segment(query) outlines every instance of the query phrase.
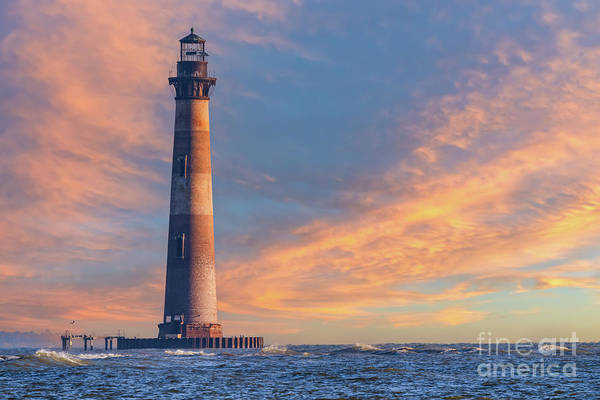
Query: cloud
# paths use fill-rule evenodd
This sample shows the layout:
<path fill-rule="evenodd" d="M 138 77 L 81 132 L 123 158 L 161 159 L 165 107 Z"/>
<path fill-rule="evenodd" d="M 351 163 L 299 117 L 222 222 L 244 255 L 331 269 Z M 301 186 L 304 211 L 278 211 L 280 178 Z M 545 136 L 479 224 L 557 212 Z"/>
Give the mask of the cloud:
<path fill-rule="evenodd" d="M 511 314 L 516 315 L 534 315 L 539 313 L 540 312 L 540 308 L 538 307 L 531 307 L 533 308 L 514 310 L 510 311 Z"/>
<path fill-rule="evenodd" d="M 401 127 L 412 131 L 417 143 L 411 156 L 399 161 L 380 176 L 372 176 L 374 182 L 365 193 L 359 187 L 351 196 L 364 206 L 355 208 L 342 217 L 316 219 L 291 229 L 282 236 L 290 239 L 266 244 L 255 259 L 230 259 L 218 277 L 225 307 L 258 314 L 333 319 L 359 315 L 383 308 L 445 298 L 431 294 L 420 296 L 398 288 L 416 282 L 433 283 L 439 279 L 466 274 L 477 277 L 466 285 L 477 283 L 477 278 L 510 270 L 516 285 L 531 274 L 522 271 L 527 266 L 568 257 L 579 249 L 591 247 L 600 237 L 600 182 L 598 178 L 600 142 L 597 127 L 600 123 L 600 78 L 596 66 L 600 61 L 600 49 L 581 44 L 579 32 L 560 27 L 553 31 L 554 38 L 539 48 L 524 48 L 516 41 L 503 40 L 491 52 L 500 56 L 505 68 L 495 76 L 467 72 L 457 92 L 431 101 L 416 119 Z M 597 278 L 540 277 L 536 288 L 565 287 L 596 288 Z M 506 289 L 498 287 L 482 290 L 479 295 Z M 253 294 L 246 289 L 251 281 Z M 458 311 L 455 321 L 462 321 Z"/>
<path fill-rule="evenodd" d="M 281 51 L 297 54 L 299 56 L 308 60 L 316 61 L 321 58 L 302 45 L 294 42 L 284 37 L 279 32 L 269 33 L 259 33 L 254 30 L 256 29 L 242 28 L 238 27 L 227 34 L 229 39 L 239 42 L 246 43 L 251 45 L 272 46 Z"/>
<path fill-rule="evenodd" d="M 588 288 L 593 289 L 600 289 L 600 282 L 598 278 L 579 278 L 557 277 L 542 277 L 537 279 L 537 288 L 542 289 L 566 287 Z"/>
<path fill-rule="evenodd" d="M 468 309 L 459 302 L 503 291 L 532 291 L 569 287 L 598 289 L 597 262 L 573 262 L 574 255 L 593 246 L 600 237 L 600 157 L 600 111 L 600 49 L 584 42 L 590 21 L 570 27 L 556 10 L 540 10 L 540 20 L 550 30 L 541 47 L 507 35 L 479 55 L 480 64 L 466 67 L 454 83 L 455 91 L 434 97 L 417 113 L 401 113 L 390 149 L 403 149 L 384 171 L 363 171 L 334 189 L 339 209 L 295 225 L 258 223 L 257 237 L 222 239 L 229 244 L 242 239 L 255 245 L 252 255 L 227 251 L 218 262 L 219 306 L 230 326 L 249 330 L 248 315 L 283 335 L 301 332 L 296 322 L 348 323 L 380 317 L 397 327 L 430 324 L 453 326 L 484 320 L 489 314 Z M 0 280 L 1 300 L 0 327 L 19 329 L 59 329 L 67 319 L 87 320 L 96 329 L 113 320 L 115 325 L 153 326 L 161 312 L 164 271 L 155 261 L 163 258 L 171 139 L 172 99 L 164 80 L 176 56 L 176 39 L 192 23 L 223 39 L 213 44 L 216 54 L 231 52 L 232 42 L 271 47 L 283 52 L 295 52 L 309 61 L 317 58 L 279 30 L 298 5 L 264 0 L 210 2 L 210 12 L 186 2 L 77 2 L 63 1 L 22 1 L 8 7 L 17 24 L 0 42 L 3 88 L 0 146 Z M 276 185 L 285 180 L 279 175 L 246 170 L 248 186 Z M 443 303 L 445 308 L 432 312 L 397 312 L 398 307 Z M 527 268 L 541 263 L 554 266 L 532 271 Z M 319 180 L 319 175 L 309 170 L 310 179 Z M 360 139 L 370 143 L 371 131 Z"/>
<path fill-rule="evenodd" d="M 0 172 L 2 179 L 0 190 L 0 235 L 2 310 L 0 327 L 61 327 L 59 319 L 73 319 L 133 321 L 155 319 L 162 295 L 159 289 L 151 300 L 142 291 L 164 280 L 164 274 L 152 275 L 149 269 L 136 271 L 156 280 L 148 283 L 139 278 L 140 288 L 129 288 L 127 296 L 123 296 L 111 276 L 123 275 L 164 258 L 160 228 L 152 220 L 154 213 L 165 210 L 168 200 L 163 194 L 168 186 L 171 138 L 170 113 L 172 100 L 166 84 L 167 71 L 175 58 L 179 25 L 171 23 L 179 9 L 192 16 L 199 12 L 173 6 L 173 2 L 149 3 L 42 1 L 20 1 L 6 7 L 16 24 L 0 41 L 3 90 L 13 95 L 2 97 L 2 132 L 0 136 Z M 202 16 L 198 18 L 207 29 L 217 29 L 223 20 Z M 144 310 L 133 315 L 125 308 Z M 132 248 L 137 255 L 131 258 Z"/>
<path fill-rule="evenodd" d="M 239 11 L 262 20 L 283 21 L 289 8 L 297 5 L 264 0 L 211 2 L 202 7 L 187 1 L 144 2 L 45 0 L 39 1 L 25 0 L 3 7 L 12 22 L 0 42 L 3 87 L 0 141 L 0 255 L 0 288 L 4 313 L 0 317 L 0 326 L 15 328 L 43 327 L 62 328 L 61 319 L 86 319 L 95 323 L 105 320 L 134 323 L 143 320 L 153 326 L 162 304 L 164 273 L 156 275 L 152 269 L 156 261 L 164 259 L 164 234 L 168 212 L 168 186 L 171 153 L 173 100 L 165 80 L 176 59 L 178 39 L 192 25 L 226 39 L 233 20 L 232 11 Z M 236 20 L 236 28 L 248 36 L 211 42 L 211 52 L 228 53 L 232 41 L 248 41 L 249 36 L 256 45 L 267 45 L 275 40 L 285 48 L 295 47 L 292 41 L 274 36 L 264 40 L 253 30 L 260 26 L 246 20 Z M 123 296 L 123 283 L 114 276 L 128 276 L 133 272 L 140 275 L 138 288 L 129 287 Z M 265 174 L 262 179 L 271 182 L 275 179 Z M 132 315 L 130 310 L 143 310 Z"/>
<path fill-rule="evenodd" d="M 290 3 L 271 0 L 222 0 L 221 2 L 224 7 L 234 10 L 239 10 L 256 15 L 260 19 L 268 19 L 283 20 L 285 17 Z"/>
<path fill-rule="evenodd" d="M 107 285 L 99 285 L 91 283 L 42 281 L 13 276 L 0 281 L 2 296 L 0 303 L 0 326 L 12 330 L 18 329 L 23 330 L 28 329 L 41 330 L 51 327 L 56 330 L 77 328 L 100 334 L 115 333 L 120 327 L 146 327 L 149 321 L 160 321 L 161 302 L 156 300 L 162 299 L 164 270 L 162 266 L 151 270 L 137 271 L 121 276 L 119 280 Z M 68 326 L 71 320 L 77 320 L 77 326 Z"/>
<path fill-rule="evenodd" d="M 12 122 L 6 126 L 1 138 L 2 156 L 2 171 L 11 178 L 2 188 L 2 208 L 7 212 L 1 228 L 3 254 L 7 255 L 27 249 L 52 257 L 53 249 L 59 249 L 61 257 L 65 257 L 64 249 L 112 249 L 111 236 L 118 234 L 119 228 L 106 218 L 114 218 L 129 209 L 146 215 L 162 206 L 164 202 L 155 195 L 155 187 L 166 180 L 160 173 L 168 160 L 169 137 L 157 126 L 156 107 L 167 102 L 167 97 L 156 96 L 163 90 L 164 71 L 160 69 L 170 61 L 164 49 L 165 41 L 152 24 L 141 17 L 145 10 L 122 4 L 119 9 L 123 19 L 114 19 L 110 3 L 88 3 L 70 6 L 68 2 L 36 2 L 35 6 L 23 2 L 15 3 L 13 12 L 21 16 L 23 27 L 12 32 L 2 39 L 2 59 L 11 66 L 3 71 L 3 75 L 17 91 L 15 96 L 2 99 Z M 29 258 L 32 251 L 26 251 L 24 255 Z"/>
<path fill-rule="evenodd" d="M 471 310 L 461 307 L 449 307 L 436 312 L 425 312 L 399 313 L 390 317 L 392 324 L 396 327 L 418 326 L 428 324 L 437 324 L 453 326 L 466 324 L 483 320 L 489 314 L 484 312 Z"/>

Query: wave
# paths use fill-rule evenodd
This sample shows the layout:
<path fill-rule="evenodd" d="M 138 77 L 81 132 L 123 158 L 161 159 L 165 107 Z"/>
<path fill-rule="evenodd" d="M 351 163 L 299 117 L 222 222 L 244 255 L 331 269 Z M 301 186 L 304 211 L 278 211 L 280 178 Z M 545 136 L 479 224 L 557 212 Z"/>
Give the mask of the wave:
<path fill-rule="evenodd" d="M 32 367 L 33 366 L 41 364 L 46 365 L 56 365 L 79 366 L 89 365 L 91 363 L 87 360 L 103 359 L 119 357 L 124 357 L 125 355 L 113 353 L 93 353 L 73 354 L 61 351 L 56 351 L 44 349 L 38 349 L 35 353 L 27 355 L 0 355 L 0 362 L 16 361 L 18 360 L 19 365 Z"/>
<path fill-rule="evenodd" d="M 214 356 L 217 354 L 213 353 L 204 353 L 202 350 L 198 351 L 183 350 L 177 349 L 179 350 L 166 350 L 165 353 L 166 354 L 178 356 L 193 356 L 197 355 L 204 356 Z"/>
<path fill-rule="evenodd" d="M 32 357 L 43 363 L 50 364 L 55 364 L 70 365 L 75 366 L 88 365 L 88 363 L 78 357 L 68 353 L 60 351 L 58 352 L 44 349 L 40 349 L 35 352 Z"/>
<path fill-rule="evenodd" d="M 289 350 L 287 346 L 278 345 L 274 344 L 275 345 L 269 345 L 265 346 L 261 349 L 261 353 L 266 354 L 292 355 L 297 355 L 302 354 L 298 352 L 290 349 Z M 310 355 L 310 353 L 304 352 L 303 351 L 302 355 Z"/>
<path fill-rule="evenodd" d="M 414 352 L 415 349 L 413 347 L 407 346 L 400 346 L 402 347 L 392 349 L 392 352 L 399 353 L 407 353 Z"/>
<path fill-rule="evenodd" d="M 123 354 L 109 353 L 86 353 L 84 354 L 79 354 L 78 353 L 77 358 L 84 359 L 104 359 L 111 358 L 123 357 L 127 356 Z"/>
<path fill-rule="evenodd" d="M 454 348 L 446 347 L 442 345 L 434 344 L 425 344 L 417 346 L 414 350 L 415 352 L 422 353 L 444 353 L 453 352 L 457 350 Z"/>
<path fill-rule="evenodd" d="M 343 348 L 336 350 L 330 352 L 329 354 L 342 354 L 363 353 L 384 354 L 388 354 L 396 353 L 392 350 L 385 350 L 381 348 L 372 345 L 366 344 L 357 343 L 350 347 Z"/>
<path fill-rule="evenodd" d="M 444 353 L 451 352 L 455 352 L 458 350 L 455 348 L 448 348 L 443 350 Z"/>
<path fill-rule="evenodd" d="M 487 354 L 489 353 L 489 349 L 488 348 L 476 347 L 468 347 L 463 350 L 463 351 L 467 353 L 474 353 Z"/>
<path fill-rule="evenodd" d="M 544 344 L 538 347 L 538 352 L 543 355 L 547 356 L 552 355 L 562 355 L 568 352 L 571 352 L 571 349 L 563 346 L 559 346 L 554 344 Z"/>
<path fill-rule="evenodd" d="M 6 361 L 10 361 L 23 358 L 21 356 L 13 355 L 0 355 L 0 362 Z"/>
<path fill-rule="evenodd" d="M 356 343 L 353 347 L 354 350 L 365 351 L 382 351 L 383 349 L 377 347 L 372 345 L 366 344 Z"/>

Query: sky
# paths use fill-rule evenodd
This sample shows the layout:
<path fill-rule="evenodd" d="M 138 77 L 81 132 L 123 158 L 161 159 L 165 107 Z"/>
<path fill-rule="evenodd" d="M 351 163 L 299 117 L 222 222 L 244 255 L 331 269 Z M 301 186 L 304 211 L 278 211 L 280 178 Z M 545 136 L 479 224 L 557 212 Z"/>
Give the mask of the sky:
<path fill-rule="evenodd" d="M 206 41 L 210 69 L 218 79 L 210 105 L 218 307 L 225 335 L 264 335 L 267 343 L 475 342 L 481 331 L 509 339 L 567 337 L 574 331 L 581 340 L 600 341 L 600 55 L 600 3 L 593 1 L 403 1 L 281 0 L 118 0 L 8 0 L 0 3 L 0 331 L 64 331 L 74 319 L 82 332 L 154 337 L 163 312 L 174 101 L 167 79 L 177 60 L 179 40 L 193 27 Z"/>

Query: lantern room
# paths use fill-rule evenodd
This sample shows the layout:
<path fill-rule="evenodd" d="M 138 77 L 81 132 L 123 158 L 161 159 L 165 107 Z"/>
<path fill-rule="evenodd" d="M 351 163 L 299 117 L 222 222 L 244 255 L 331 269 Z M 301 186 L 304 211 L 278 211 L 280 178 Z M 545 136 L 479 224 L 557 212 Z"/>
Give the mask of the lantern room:
<path fill-rule="evenodd" d="M 205 61 L 205 57 L 209 55 L 205 51 L 205 40 L 201 37 L 195 34 L 193 28 L 190 29 L 190 34 L 181 39 L 180 40 L 180 61 Z"/>

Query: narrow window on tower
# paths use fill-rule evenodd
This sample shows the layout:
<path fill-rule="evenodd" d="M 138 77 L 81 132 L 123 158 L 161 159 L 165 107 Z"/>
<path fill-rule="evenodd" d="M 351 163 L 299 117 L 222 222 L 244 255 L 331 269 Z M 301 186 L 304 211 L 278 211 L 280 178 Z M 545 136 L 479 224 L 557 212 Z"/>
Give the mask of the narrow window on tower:
<path fill-rule="evenodd" d="M 183 233 L 177 236 L 177 257 L 183 259 L 185 255 L 185 234 Z"/>
<path fill-rule="evenodd" d="M 178 157 L 178 173 L 180 177 L 188 178 L 187 177 L 187 171 L 188 157 L 187 155 L 183 155 Z"/>

